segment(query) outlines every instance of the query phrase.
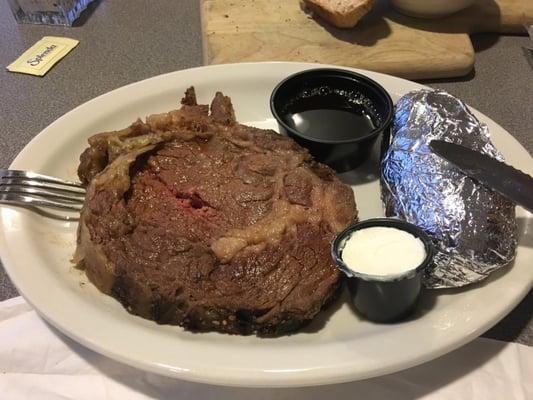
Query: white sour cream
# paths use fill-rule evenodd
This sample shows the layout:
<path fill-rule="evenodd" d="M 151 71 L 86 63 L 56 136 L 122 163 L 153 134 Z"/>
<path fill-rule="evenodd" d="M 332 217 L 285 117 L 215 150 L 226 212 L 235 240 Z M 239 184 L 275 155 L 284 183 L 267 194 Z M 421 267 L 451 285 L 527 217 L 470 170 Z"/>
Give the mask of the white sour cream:
<path fill-rule="evenodd" d="M 405 231 L 390 227 L 370 227 L 354 231 L 346 240 L 344 248 L 342 251 L 342 259 L 346 266 L 355 272 L 371 275 L 380 276 L 391 276 L 400 275 L 416 268 L 423 262 L 426 256 L 426 252 L 422 241 L 413 235 Z"/>

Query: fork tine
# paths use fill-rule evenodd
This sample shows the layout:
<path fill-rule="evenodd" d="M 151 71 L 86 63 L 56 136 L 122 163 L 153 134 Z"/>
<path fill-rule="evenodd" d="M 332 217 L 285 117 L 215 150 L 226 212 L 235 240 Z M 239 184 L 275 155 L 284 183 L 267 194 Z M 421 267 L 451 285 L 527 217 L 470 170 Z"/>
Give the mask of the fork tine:
<path fill-rule="evenodd" d="M 50 200 L 44 198 L 40 199 L 30 196 L 23 195 L 15 193 L 2 193 L 0 196 L 0 203 L 8 204 L 13 205 L 20 205 L 41 207 L 57 209 L 81 212 L 82 205 L 73 203 L 63 203 L 58 201 Z"/>
<path fill-rule="evenodd" d="M 30 179 L 36 181 L 54 183 L 62 185 L 80 188 L 84 188 L 83 187 L 82 183 L 69 181 L 54 177 L 36 173 L 35 172 L 18 170 L 4 169 L 0 169 L 0 179 L 9 178 Z"/>
<path fill-rule="evenodd" d="M 0 203 L 15 205 L 29 206 L 74 211 L 81 211 L 84 201 L 85 193 L 85 189 L 80 183 L 63 180 L 59 178 L 44 175 L 28 171 L 0 169 Z"/>
<path fill-rule="evenodd" d="M 27 195 L 38 196 L 46 199 L 49 198 L 53 200 L 62 200 L 73 203 L 83 204 L 84 200 L 83 194 L 76 193 L 64 194 L 54 191 L 43 188 L 37 188 L 24 186 L 12 185 L 0 185 L 0 193 L 14 193 L 18 194 Z"/>
<path fill-rule="evenodd" d="M 24 187 L 33 188 L 41 190 L 47 190 L 59 193 L 69 194 L 73 196 L 81 197 L 85 197 L 85 189 L 81 187 L 69 186 L 68 184 L 67 186 L 60 184 L 50 182 L 40 181 L 34 181 L 29 178 L 0 178 L 0 188 L 10 186 Z"/>

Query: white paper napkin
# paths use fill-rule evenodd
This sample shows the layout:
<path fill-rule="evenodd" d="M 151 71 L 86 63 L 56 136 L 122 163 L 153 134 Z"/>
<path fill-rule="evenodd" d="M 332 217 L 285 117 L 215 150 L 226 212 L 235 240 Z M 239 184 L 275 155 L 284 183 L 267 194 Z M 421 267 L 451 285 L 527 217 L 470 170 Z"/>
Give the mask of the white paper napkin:
<path fill-rule="evenodd" d="M 401 399 L 410 400 L 419 399 L 434 400 L 511 399 L 522 400 L 533 399 L 533 347 L 480 338 L 456 351 L 429 363 L 388 376 L 344 384 L 294 389 L 254 389 L 222 387 L 197 384 L 175 380 L 140 371 L 109 359 L 79 345 L 45 323 L 21 297 L 0 302 L 0 400 L 46 400 L 57 399 L 94 400 L 189 399 L 193 400 L 214 399 L 285 399 L 289 400 L 308 399 Z"/>

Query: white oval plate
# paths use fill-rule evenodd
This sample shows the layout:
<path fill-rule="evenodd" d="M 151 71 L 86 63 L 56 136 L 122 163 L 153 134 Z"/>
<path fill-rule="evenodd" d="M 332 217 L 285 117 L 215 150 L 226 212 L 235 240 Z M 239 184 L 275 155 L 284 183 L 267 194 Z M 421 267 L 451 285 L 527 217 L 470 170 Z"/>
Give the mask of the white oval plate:
<path fill-rule="evenodd" d="M 22 295 L 47 321 L 78 342 L 100 353 L 138 368 L 173 377 L 205 383 L 242 386 L 299 386 L 342 382 L 382 375 L 420 364 L 451 351 L 478 336 L 506 315 L 530 290 L 533 280 L 533 270 L 529 264 L 533 258 L 532 215 L 517 208 L 522 238 L 514 266 L 496 274 L 483 284 L 461 291 L 442 291 L 424 295 L 418 318 L 392 325 L 379 325 L 360 320 L 352 311 L 343 298 L 323 313 L 308 327 L 296 334 L 272 339 L 233 336 L 214 333 L 194 334 L 174 326 L 162 326 L 127 313 L 117 301 L 100 293 L 70 262 L 75 246 L 76 224 L 48 219 L 26 210 L 3 206 L 0 210 L 0 253 L 7 272 Z M 269 96 L 274 86 L 288 74 L 318 65 L 295 63 L 251 63 L 203 67 L 166 74 L 120 88 L 81 105 L 54 122 L 30 142 L 12 163 L 12 168 L 31 170 L 67 178 L 74 178 L 78 156 L 86 146 L 86 139 L 93 133 L 125 127 L 138 117 L 177 108 L 181 95 L 189 85 L 195 85 L 200 102 L 209 102 L 217 90 L 231 96 L 239 121 L 261 127 L 277 127 L 269 111 Z M 477 112 L 478 117 L 489 125 L 494 142 L 510 163 L 531 173 L 531 157 L 510 135 L 488 118 Z M 364 167 L 355 175 L 344 177 L 360 183 L 354 186 L 361 219 L 382 215 L 377 179 L 366 182 Z M 359 71 L 376 80 L 389 91 L 395 101 L 405 92 L 424 86 L 374 72 Z"/>

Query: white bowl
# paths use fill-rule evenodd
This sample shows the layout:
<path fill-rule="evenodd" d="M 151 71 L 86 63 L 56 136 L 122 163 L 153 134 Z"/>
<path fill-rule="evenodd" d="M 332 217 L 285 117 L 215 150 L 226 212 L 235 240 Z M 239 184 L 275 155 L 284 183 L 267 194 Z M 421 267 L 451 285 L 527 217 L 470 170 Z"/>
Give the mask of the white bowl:
<path fill-rule="evenodd" d="M 475 0 L 390 0 L 393 7 L 398 11 L 409 16 L 425 18 L 435 18 L 449 15 L 468 7 L 473 4 Z"/>

